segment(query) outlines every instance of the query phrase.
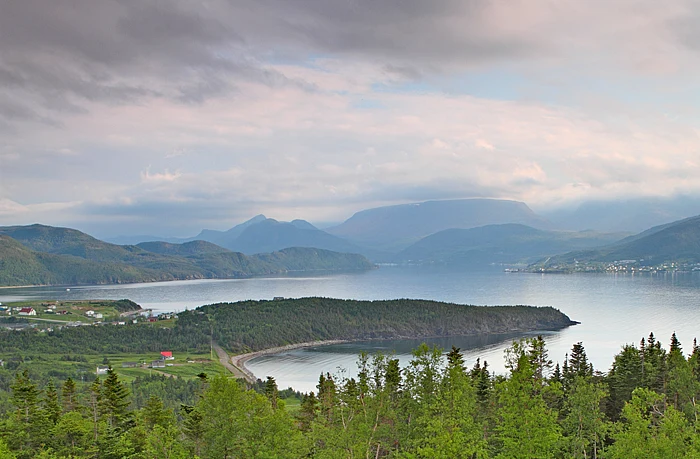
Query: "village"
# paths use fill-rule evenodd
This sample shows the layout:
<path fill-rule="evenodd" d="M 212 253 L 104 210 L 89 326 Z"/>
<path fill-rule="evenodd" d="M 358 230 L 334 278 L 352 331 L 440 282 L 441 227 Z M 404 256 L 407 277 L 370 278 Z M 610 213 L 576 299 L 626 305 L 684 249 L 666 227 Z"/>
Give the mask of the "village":
<path fill-rule="evenodd" d="M 108 300 L 100 300 L 82 301 L 78 300 L 69 302 L 47 301 L 22 302 L 7 304 L 0 303 L 0 328 L 19 330 L 27 328 L 35 328 L 41 331 L 52 331 L 66 326 L 70 327 L 92 325 L 98 326 L 107 325 L 121 326 L 139 324 L 158 324 L 165 327 L 172 327 L 177 316 L 173 313 L 162 313 L 156 314 L 150 309 L 143 309 L 134 303 L 135 309 L 123 311 L 121 307 L 114 307 L 120 302 Z"/>

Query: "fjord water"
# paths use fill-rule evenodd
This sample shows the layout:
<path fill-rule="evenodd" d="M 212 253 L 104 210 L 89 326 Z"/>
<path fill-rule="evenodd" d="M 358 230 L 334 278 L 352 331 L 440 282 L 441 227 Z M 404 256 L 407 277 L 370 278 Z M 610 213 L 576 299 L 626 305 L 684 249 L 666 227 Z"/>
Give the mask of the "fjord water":
<path fill-rule="evenodd" d="M 127 298 L 155 311 L 174 311 L 222 301 L 232 302 L 247 299 L 271 299 L 275 296 L 292 297 L 316 296 L 372 300 L 400 298 L 419 298 L 478 305 L 517 305 L 553 306 L 582 324 L 545 335 L 552 360 L 561 362 L 573 343 L 582 341 L 596 369 L 607 371 L 614 355 L 624 343 L 637 343 L 652 330 L 667 348 L 671 333 L 676 332 L 686 351 L 691 349 L 693 338 L 700 335 L 700 273 L 687 273 L 644 275 L 587 274 L 553 275 L 506 273 L 499 269 L 483 271 L 450 270 L 445 268 L 382 267 L 368 272 L 309 277 L 258 278 L 241 280 L 210 280 L 103 286 L 51 288 L 0 289 L 0 303 L 25 299 L 116 299 Z M 281 387 L 292 386 L 301 390 L 313 390 L 321 370 L 335 373 L 340 366 L 353 375 L 358 352 L 365 350 L 395 351 L 400 360 L 407 362 L 410 352 L 420 341 L 403 340 L 347 344 L 301 349 L 259 358 L 248 362 L 248 367 L 259 377 L 274 376 Z M 466 361 L 470 366 L 478 356 L 487 360 L 493 370 L 503 371 L 503 350 L 515 336 L 492 336 L 488 337 L 460 337 L 428 341 L 448 348 L 453 344 L 465 350 Z"/>

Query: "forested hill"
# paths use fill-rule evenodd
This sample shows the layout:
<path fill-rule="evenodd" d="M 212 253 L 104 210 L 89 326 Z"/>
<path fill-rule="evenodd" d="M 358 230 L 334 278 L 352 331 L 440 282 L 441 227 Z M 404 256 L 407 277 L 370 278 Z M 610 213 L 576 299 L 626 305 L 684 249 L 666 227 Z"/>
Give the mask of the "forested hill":
<path fill-rule="evenodd" d="M 367 270 L 374 266 L 361 255 L 341 253 L 318 249 L 301 247 L 284 249 L 276 253 L 248 256 L 202 241 L 195 241 L 184 244 L 148 243 L 141 246 L 121 246 L 103 242 L 77 230 L 39 225 L 0 227 L 0 286 L 29 285 L 66 285 L 146 282 L 185 279 L 216 278 L 240 278 L 262 275 L 282 274 L 290 271 Z"/>
<path fill-rule="evenodd" d="M 336 339 L 355 340 L 401 338 L 414 338 L 561 329 L 576 324 L 565 315 L 552 307 L 510 306 L 487 307 L 462 305 L 422 300 L 361 301 L 324 298 L 303 298 L 267 301 L 250 301 L 214 304 L 179 313 L 174 329 L 145 325 L 76 327 L 42 333 L 34 331 L 14 331 L 0 332 L 0 353 L 22 352 L 79 353 L 83 354 L 156 352 L 165 347 L 179 352 L 194 351 L 208 352 L 211 338 L 229 351 L 242 352 L 311 341 Z"/>
<path fill-rule="evenodd" d="M 215 304 L 201 307 L 195 312 L 180 318 L 178 325 L 184 331 L 190 328 L 201 329 L 205 320 L 212 320 L 214 339 L 225 348 L 233 351 L 256 350 L 283 345 L 319 340 L 343 339 L 353 340 L 430 337 L 561 329 L 576 323 L 563 313 L 551 307 L 507 306 L 490 307 L 462 305 L 424 300 L 399 300 L 365 301 L 322 298 L 304 298 L 272 301 L 251 301 Z"/>
<path fill-rule="evenodd" d="M 642 260 L 651 265 L 672 261 L 695 263 L 700 262 L 700 216 L 686 219 L 652 228 L 637 235 L 626 238 L 615 244 L 595 250 L 577 251 L 553 257 L 543 265 L 548 266 L 577 262 L 611 262 L 619 260 Z M 535 265 L 539 268 L 544 262 Z"/>

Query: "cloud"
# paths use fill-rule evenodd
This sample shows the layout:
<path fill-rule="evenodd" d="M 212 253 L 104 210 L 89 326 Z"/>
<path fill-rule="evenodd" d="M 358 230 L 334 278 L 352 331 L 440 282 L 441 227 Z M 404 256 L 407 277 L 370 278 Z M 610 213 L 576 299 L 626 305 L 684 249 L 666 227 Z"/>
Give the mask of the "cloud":
<path fill-rule="evenodd" d="M 539 1 L 388 0 L 384 1 L 260 0 L 157 1 L 85 0 L 45 2 L 30 0 L 0 6 L 0 197 L 3 221 L 122 222 L 145 232 L 159 224 L 226 227 L 260 211 L 281 218 L 341 219 L 364 207 L 401 202 L 477 196 L 512 198 L 543 206 L 609 197 L 700 192 L 697 73 L 698 69 L 697 5 L 693 2 L 543 0 Z"/>

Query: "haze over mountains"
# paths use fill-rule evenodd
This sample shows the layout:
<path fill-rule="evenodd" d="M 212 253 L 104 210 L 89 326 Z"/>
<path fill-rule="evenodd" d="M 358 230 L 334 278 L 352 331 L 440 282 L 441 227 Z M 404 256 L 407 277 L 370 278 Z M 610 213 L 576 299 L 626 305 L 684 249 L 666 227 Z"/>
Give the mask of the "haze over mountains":
<path fill-rule="evenodd" d="M 226 231 L 203 230 L 194 238 L 180 239 L 173 242 L 204 240 L 233 251 L 249 254 L 275 251 L 294 246 L 313 247 L 340 252 L 361 254 L 375 262 L 421 264 L 479 265 L 529 263 L 542 257 L 579 249 L 605 245 L 623 238 L 630 233 L 565 232 L 552 230 L 552 223 L 535 213 L 523 202 L 492 199 L 460 199 L 381 207 L 358 212 L 343 223 L 322 231 L 304 220 L 282 222 L 259 215 Z"/>
<path fill-rule="evenodd" d="M 0 227 L 0 284 L 23 283 L 93 283 L 130 282 L 177 279 L 243 277 L 292 271 L 368 269 L 375 263 L 422 264 L 475 267 L 524 265 L 547 259 L 547 264 L 580 261 L 611 261 L 628 259 L 700 261 L 700 216 L 655 227 L 636 235 L 626 232 L 564 231 L 520 202 L 489 199 L 446 200 L 370 209 L 357 213 L 343 223 L 324 231 L 303 220 L 284 222 L 258 215 L 226 231 L 202 230 L 196 237 L 154 241 L 140 241 L 136 244 L 117 245 L 101 241 L 77 230 L 39 225 Z"/>
<path fill-rule="evenodd" d="M 579 263 L 625 261 L 632 261 L 651 266 L 671 261 L 686 263 L 700 263 L 700 215 L 671 223 L 651 228 L 637 235 L 631 236 L 604 247 L 590 250 L 573 251 L 550 258 L 541 262 L 541 266 L 545 267 L 557 265 Z"/>

